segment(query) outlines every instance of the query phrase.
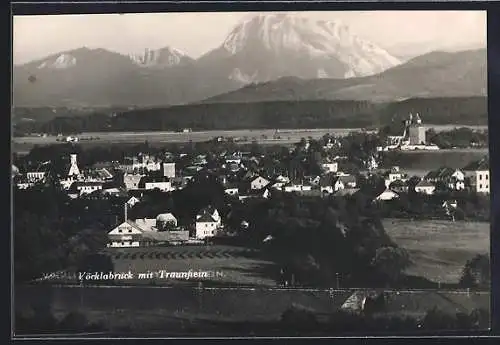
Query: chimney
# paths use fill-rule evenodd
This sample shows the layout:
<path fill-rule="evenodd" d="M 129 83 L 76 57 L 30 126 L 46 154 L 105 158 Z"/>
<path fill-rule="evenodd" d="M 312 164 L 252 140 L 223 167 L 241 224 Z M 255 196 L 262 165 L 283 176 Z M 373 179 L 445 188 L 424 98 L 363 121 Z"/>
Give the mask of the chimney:
<path fill-rule="evenodd" d="M 124 205 L 124 221 L 126 222 L 128 219 L 128 206 L 126 202 Z"/>

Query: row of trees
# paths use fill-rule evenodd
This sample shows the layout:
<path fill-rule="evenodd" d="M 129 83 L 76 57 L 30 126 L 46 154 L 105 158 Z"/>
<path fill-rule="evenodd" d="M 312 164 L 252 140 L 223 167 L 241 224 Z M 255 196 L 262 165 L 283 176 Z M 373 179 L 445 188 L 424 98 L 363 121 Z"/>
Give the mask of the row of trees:
<path fill-rule="evenodd" d="M 327 101 L 323 100 L 311 101 L 283 101 L 232 103 L 218 103 L 196 104 L 153 109 L 139 109 L 121 113 L 116 116 L 109 113 L 96 113 L 84 116 L 62 116 L 46 121 L 28 121 L 16 123 L 15 130 L 18 135 L 29 133 L 58 133 L 69 134 L 85 132 L 162 130 L 178 130 L 184 128 L 199 130 L 286 128 L 352 128 L 376 126 L 389 123 L 394 120 L 395 114 L 406 117 L 409 112 L 419 112 L 426 115 L 427 123 L 440 124 L 459 123 L 465 125 L 487 125 L 487 103 L 485 97 L 464 97 L 457 98 L 415 99 L 385 104 L 376 104 L 365 101 Z"/>
<path fill-rule="evenodd" d="M 488 147 L 488 130 L 476 130 L 466 127 L 462 127 L 447 131 L 441 131 L 437 132 L 432 128 L 428 130 L 426 134 L 429 142 L 443 149 L 479 147 L 482 148 Z"/>

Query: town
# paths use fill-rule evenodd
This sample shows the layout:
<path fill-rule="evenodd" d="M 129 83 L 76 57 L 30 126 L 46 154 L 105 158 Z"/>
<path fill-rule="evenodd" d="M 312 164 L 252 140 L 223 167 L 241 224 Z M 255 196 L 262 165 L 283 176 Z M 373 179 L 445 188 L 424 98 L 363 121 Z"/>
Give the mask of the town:
<path fill-rule="evenodd" d="M 147 217 L 134 217 L 135 211 L 153 193 L 167 194 L 183 189 L 194 181 L 213 176 L 229 200 L 229 205 L 244 204 L 248 199 L 271 198 L 277 193 L 289 193 L 309 197 L 352 196 L 361 191 L 370 195 L 372 202 L 378 204 L 397 199 L 409 193 L 443 196 L 441 208 L 446 216 L 454 220 L 460 212 L 460 200 L 451 197 L 454 191 L 485 195 L 490 192 L 488 157 L 472 162 L 461 169 L 455 169 L 444 166 L 420 176 L 411 176 L 396 165 L 383 170 L 378 168 L 380 145 L 370 152 L 363 152 L 362 169 L 355 172 L 348 163 L 352 162 L 352 152 L 343 151 L 341 139 L 326 135 L 320 140 L 305 139 L 290 149 L 285 148 L 271 156 L 249 151 L 244 152 L 236 145 L 226 145 L 229 140 L 220 136 L 211 141 L 220 149 L 212 152 L 163 152 L 155 155 L 143 151 L 132 157 L 126 157 L 121 161 L 98 162 L 90 166 L 81 166 L 76 153 L 71 153 L 66 159 L 65 169 L 57 177 L 57 183 L 70 199 L 83 198 L 93 200 L 112 196 L 119 197 L 123 204 L 122 212 L 116 215 L 116 226 L 108 230 L 108 247 L 141 247 L 168 244 L 202 244 L 214 237 L 230 234 L 233 229 L 224 223 L 219 210 L 212 205 L 204 205 L 190 222 L 179 224 L 177 215 L 166 209 L 152 217 L 150 211 Z M 32 170 L 21 171 L 13 165 L 13 180 L 17 189 L 27 189 L 47 183 L 51 167 L 51 161 L 41 162 L 31 162 Z M 398 144 L 426 146 L 426 132 L 417 113 L 417 126 L 410 127 L 412 118 L 405 123 L 409 127 L 406 144 L 404 135 Z M 394 136 L 388 136 L 389 147 L 394 148 Z M 368 138 L 375 138 L 376 134 L 360 134 Z M 242 220 L 241 227 L 248 227 L 248 221 Z"/>

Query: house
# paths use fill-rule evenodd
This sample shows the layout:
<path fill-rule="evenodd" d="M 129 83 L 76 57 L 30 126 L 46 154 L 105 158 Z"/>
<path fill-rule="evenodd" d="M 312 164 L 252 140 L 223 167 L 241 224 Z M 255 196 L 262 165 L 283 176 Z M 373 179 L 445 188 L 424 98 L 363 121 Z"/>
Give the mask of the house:
<path fill-rule="evenodd" d="M 283 186 L 282 189 L 283 191 L 288 192 L 295 192 L 310 191 L 312 190 L 312 186 L 308 184 L 299 182 L 293 182 L 295 183 L 290 183 Z"/>
<path fill-rule="evenodd" d="M 128 207 L 132 207 L 136 204 L 140 202 L 140 199 L 134 196 L 133 196 L 131 197 L 130 197 L 126 203 Z"/>
<path fill-rule="evenodd" d="M 262 189 L 271 183 L 270 182 L 270 181 L 260 176 L 256 176 L 250 179 L 250 189 L 254 190 L 258 190 Z"/>
<path fill-rule="evenodd" d="M 139 188 L 144 188 L 142 189 L 150 190 L 159 189 L 160 191 L 167 192 L 173 190 L 170 179 L 164 176 L 158 176 L 154 177 L 150 176 L 144 176 L 139 183 Z"/>
<path fill-rule="evenodd" d="M 321 162 L 321 168 L 327 173 L 334 173 L 338 171 L 338 162 L 332 161 L 328 159 L 327 159 Z"/>
<path fill-rule="evenodd" d="M 143 230 L 137 226 L 135 222 L 128 220 L 119 225 L 113 229 L 108 233 L 108 237 L 110 241 L 107 247 L 139 247 L 142 238 Z"/>
<path fill-rule="evenodd" d="M 221 223 L 221 217 L 217 209 L 210 205 L 203 209 L 198 213 L 197 217 L 202 214 L 207 213 L 213 217 L 217 222 L 220 227 Z"/>
<path fill-rule="evenodd" d="M 138 158 L 134 156 L 133 160 L 132 169 L 135 170 L 160 171 L 162 167 L 162 164 L 153 157 L 149 155 L 145 154 L 140 154 Z"/>
<path fill-rule="evenodd" d="M 163 163 L 162 166 L 162 170 L 163 176 L 169 178 L 173 178 L 176 176 L 175 163 L 171 162 L 167 163 Z"/>
<path fill-rule="evenodd" d="M 159 214 L 156 218 L 156 227 L 157 231 L 162 231 L 171 230 L 175 229 L 178 225 L 178 223 L 176 217 L 171 213 L 162 213 L 164 214 Z"/>
<path fill-rule="evenodd" d="M 374 199 L 374 200 L 379 201 L 386 201 L 398 198 L 399 196 L 398 194 L 391 190 L 392 189 L 387 188 Z"/>
<path fill-rule="evenodd" d="M 395 180 L 397 181 L 393 181 L 389 186 L 390 190 L 391 190 L 397 193 L 407 193 L 409 189 L 408 185 L 405 181 L 399 180 Z"/>
<path fill-rule="evenodd" d="M 205 210 L 198 214 L 196 218 L 195 229 L 195 237 L 198 239 L 203 239 L 208 237 L 212 237 L 216 235 L 216 233 L 220 226 L 220 221 L 212 214 L 207 210 Z"/>
<path fill-rule="evenodd" d="M 139 189 L 139 184 L 141 180 L 145 175 L 141 174 L 131 174 L 125 173 L 123 176 L 123 181 L 127 190 L 130 190 Z"/>
<path fill-rule="evenodd" d="M 240 201 L 250 198 L 262 198 L 266 199 L 270 197 L 270 192 L 268 188 L 263 188 L 265 189 L 257 190 L 251 190 L 245 195 L 240 195 L 239 198 Z"/>
<path fill-rule="evenodd" d="M 428 181 L 435 184 L 440 184 L 452 190 L 463 190 L 465 187 L 465 173 L 458 169 L 454 169 L 447 167 L 441 167 L 440 169 L 433 171 L 429 172 L 424 178 Z"/>
<path fill-rule="evenodd" d="M 434 194 L 435 189 L 436 189 L 435 185 L 429 182 L 424 179 L 423 179 L 418 183 L 416 184 L 415 188 L 415 192 L 425 194 L 430 195 Z"/>
<path fill-rule="evenodd" d="M 46 176 L 46 173 L 42 171 L 40 172 L 36 171 L 38 172 L 28 172 L 26 175 L 28 183 L 29 182 L 35 183 L 38 182 L 44 181 Z"/>
<path fill-rule="evenodd" d="M 393 182 L 397 180 L 401 180 L 403 179 L 403 175 L 400 171 L 399 167 L 395 166 L 388 171 L 384 174 L 385 182 L 385 186 L 388 187 Z"/>
<path fill-rule="evenodd" d="M 487 157 L 477 161 L 471 163 L 464 168 L 464 173 L 467 178 L 469 186 L 477 193 L 490 194 L 490 180 L 489 161 Z"/>
<path fill-rule="evenodd" d="M 102 190 L 103 185 L 102 182 L 94 182 L 78 181 L 72 183 L 69 192 L 72 193 L 77 193 L 78 195 L 89 194 L 99 190 Z"/>
<path fill-rule="evenodd" d="M 285 183 L 285 184 L 290 182 L 290 179 L 287 177 L 282 175 L 278 175 L 275 179 L 275 181 L 281 183 Z"/>

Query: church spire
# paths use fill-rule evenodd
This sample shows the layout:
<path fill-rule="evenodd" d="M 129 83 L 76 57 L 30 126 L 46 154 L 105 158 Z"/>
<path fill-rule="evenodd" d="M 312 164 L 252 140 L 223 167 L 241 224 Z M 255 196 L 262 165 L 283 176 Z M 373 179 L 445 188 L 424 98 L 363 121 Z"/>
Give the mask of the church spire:
<path fill-rule="evenodd" d="M 77 154 L 71 154 L 70 157 L 70 167 L 69 171 L 68 176 L 76 176 L 80 175 L 80 173 L 77 162 Z"/>

